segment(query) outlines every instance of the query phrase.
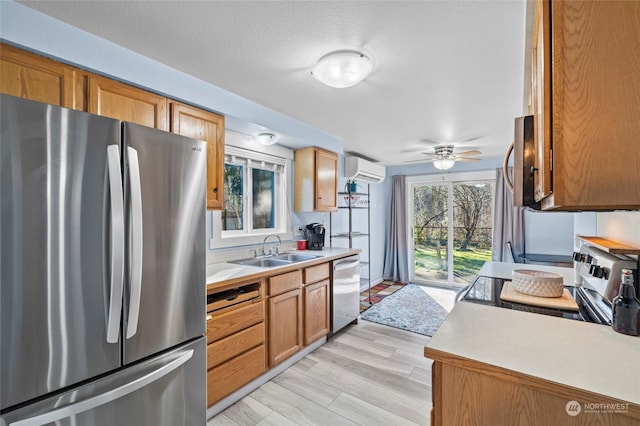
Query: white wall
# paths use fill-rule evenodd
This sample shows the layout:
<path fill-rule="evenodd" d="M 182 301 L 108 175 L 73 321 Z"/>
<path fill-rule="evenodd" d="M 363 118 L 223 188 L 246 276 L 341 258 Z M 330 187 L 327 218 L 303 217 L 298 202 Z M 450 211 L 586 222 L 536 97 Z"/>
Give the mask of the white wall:
<path fill-rule="evenodd" d="M 597 213 L 597 236 L 610 239 L 636 247 L 640 247 L 640 211 L 635 211 L 631 212 L 619 212 Z"/>
<path fill-rule="evenodd" d="M 572 253 L 574 246 L 574 213 L 566 212 L 536 212 L 525 210 L 525 253 L 536 253 L 549 254 L 568 255 Z"/>

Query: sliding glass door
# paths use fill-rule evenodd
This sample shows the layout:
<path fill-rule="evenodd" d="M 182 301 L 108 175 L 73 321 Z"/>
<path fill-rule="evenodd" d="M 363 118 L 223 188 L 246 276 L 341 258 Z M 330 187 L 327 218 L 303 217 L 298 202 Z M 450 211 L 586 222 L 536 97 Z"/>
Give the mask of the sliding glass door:
<path fill-rule="evenodd" d="M 484 262 L 490 260 L 491 252 L 492 217 L 495 172 L 477 173 L 451 174 L 444 176 L 438 176 L 436 181 L 433 176 L 413 177 L 408 178 L 407 210 L 409 214 L 409 244 L 411 281 L 419 283 L 433 284 L 450 287 L 461 287 L 473 281 Z"/>

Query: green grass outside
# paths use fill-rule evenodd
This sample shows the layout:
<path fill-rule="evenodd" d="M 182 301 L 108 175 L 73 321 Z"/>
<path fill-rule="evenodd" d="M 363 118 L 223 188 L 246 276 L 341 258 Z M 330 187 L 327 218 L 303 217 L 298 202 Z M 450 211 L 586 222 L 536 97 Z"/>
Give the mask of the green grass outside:
<path fill-rule="evenodd" d="M 491 249 L 482 249 L 472 248 L 468 251 L 462 251 L 455 249 L 453 253 L 454 263 L 454 274 L 457 276 L 467 276 L 476 275 L 479 270 L 485 262 L 491 260 Z M 414 255 L 415 259 L 415 266 L 416 270 L 421 269 L 437 271 L 438 270 L 446 270 L 446 250 L 442 250 L 442 255 L 444 258 L 445 268 L 440 268 L 437 259 L 435 247 L 416 246 Z"/>

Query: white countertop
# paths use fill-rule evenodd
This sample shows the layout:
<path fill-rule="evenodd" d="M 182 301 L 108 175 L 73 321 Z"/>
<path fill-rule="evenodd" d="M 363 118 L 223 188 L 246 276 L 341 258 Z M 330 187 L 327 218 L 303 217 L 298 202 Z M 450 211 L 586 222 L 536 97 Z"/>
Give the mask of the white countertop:
<path fill-rule="evenodd" d="M 569 386 L 589 391 L 635 404 L 640 405 L 640 338 L 628 336 L 614 332 L 611 327 L 583 322 L 471 303 L 462 301 L 457 303 L 442 325 L 428 343 L 427 347 L 447 353 Z M 523 267 L 521 264 L 503 264 L 488 261 L 479 274 L 509 278 L 514 267 Z M 526 264 L 529 268 L 566 273 L 567 280 L 572 284 L 573 270 L 569 268 L 547 267 Z"/>
<path fill-rule="evenodd" d="M 263 274 L 268 271 L 269 273 L 274 272 L 277 274 L 279 270 L 290 268 L 291 265 L 265 268 L 263 267 L 240 265 L 227 262 L 220 262 L 207 265 L 207 273 L 206 284 L 209 285 L 218 283 L 232 279 L 242 278 L 257 274 Z M 307 255 L 318 256 L 324 259 L 328 259 L 347 256 L 353 254 L 358 254 L 360 250 L 344 248 L 325 248 L 321 250 L 315 250 L 295 251 L 298 253 Z M 303 261 L 292 265 L 304 265 Z"/>

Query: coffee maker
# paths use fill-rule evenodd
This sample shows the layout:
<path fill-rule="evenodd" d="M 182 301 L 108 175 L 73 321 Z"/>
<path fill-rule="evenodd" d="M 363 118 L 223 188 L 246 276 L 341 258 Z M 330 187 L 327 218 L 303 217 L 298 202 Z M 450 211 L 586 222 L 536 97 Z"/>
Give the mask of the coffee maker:
<path fill-rule="evenodd" d="M 306 225 L 305 233 L 307 241 L 307 250 L 322 250 L 324 246 L 325 234 L 325 228 L 323 224 L 317 223 L 313 223 Z"/>

